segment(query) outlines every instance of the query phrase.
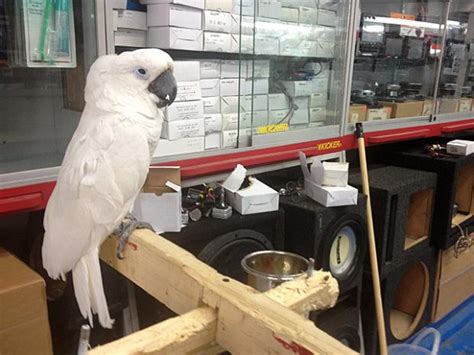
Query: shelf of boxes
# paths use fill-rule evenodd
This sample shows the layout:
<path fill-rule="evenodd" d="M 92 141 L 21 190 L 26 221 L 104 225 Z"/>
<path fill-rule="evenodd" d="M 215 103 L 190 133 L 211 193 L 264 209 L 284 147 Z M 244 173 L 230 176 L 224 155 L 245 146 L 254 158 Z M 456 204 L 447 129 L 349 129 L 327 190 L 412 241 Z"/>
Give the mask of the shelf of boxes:
<path fill-rule="evenodd" d="M 288 1 L 265 0 L 233 0 L 140 0 L 147 7 L 136 11 L 123 8 L 114 10 L 115 47 L 155 47 L 169 51 L 175 59 L 187 59 L 206 58 L 197 60 L 176 61 L 175 71 L 178 83 L 178 95 L 175 103 L 166 110 L 161 142 L 154 157 L 192 153 L 214 149 L 224 149 L 251 146 L 251 135 L 259 133 L 257 128 L 284 122 L 289 124 L 289 130 L 322 126 L 326 119 L 330 73 L 330 65 L 308 63 L 309 67 L 316 64 L 316 71 L 321 73 L 314 80 L 280 81 L 280 89 L 271 88 L 270 71 L 271 62 L 291 58 L 313 58 L 323 62 L 333 59 L 337 20 L 333 2 L 312 0 Z"/>

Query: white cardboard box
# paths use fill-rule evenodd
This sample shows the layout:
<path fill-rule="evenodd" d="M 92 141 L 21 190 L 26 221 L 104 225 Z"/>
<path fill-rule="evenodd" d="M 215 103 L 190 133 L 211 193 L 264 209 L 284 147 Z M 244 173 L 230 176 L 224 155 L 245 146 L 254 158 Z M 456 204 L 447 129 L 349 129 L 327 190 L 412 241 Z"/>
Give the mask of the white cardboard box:
<path fill-rule="evenodd" d="M 168 4 L 155 4 L 147 6 L 147 23 L 148 27 L 163 26 L 167 26 L 200 30 L 202 26 L 202 11 L 198 10 L 198 9 L 185 6 Z"/>
<path fill-rule="evenodd" d="M 348 183 L 348 175 L 349 163 L 329 162 L 322 162 L 322 186 L 331 186 L 346 187 Z"/>
<path fill-rule="evenodd" d="M 203 105 L 204 114 L 212 114 L 219 113 L 221 112 L 220 103 L 220 96 L 216 96 L 212 97 L 205 97 L 202 99 Z"/>
<path fill-rule="evenodd" d="M 203 32 L 199 30 L 171 27 L 151 27 L 148 29 L 147 42 L 147 47 L 156 47 L 166 49 L 170 48 L 175 49 L 202 51 L 203 49 Z"/>
<path fill-rule="evenodd" d="M 462 140 L 454 140 L 447 143 L 447 153 L 457 155 L 466 156 L 474 153 L 474 141 Z"/>
<path fill-rule="evenodd" d="M 268 94 L 269 90 L 269 79 L 267 78 L 253 78 L 255 79 L 246 81 L 246 86 L 247 90 L 245 93 L 249 94 L 258 95 L 263 95 Z"/>
<path fill-rule="evenodd" d="M 270 37 L 258 35 L 256 35 L 255 38 L 255 54 L 260 55 L 279 55 L 280 50 L 279 47 L 279 39 L 277 38 Z"/>
<path fill-rule="evenodd" d="M 252 100 L 253 102 L 253 111 L 268 111 L 268 95 L 262 94 L 264 95 L 248 95 L 244 97 L 245 101 L 244 107 L 246 111 L 250 111 L 252 108 Z"/>
<path fill-rule="evenodd" d="M 204 31 L 204 51 L 215 52 L 231 52 L 231 35 L 226 33 L 221 33 Z"/>
<path fill-rule="evenodd" d="M 350 205 L 357 205 L 358 190 L 350 185 L 344 187 L 322 186 L 322 175 L 320 162 L 316 161 L 314 162 L 310 172 L 308 168 L 306 157 L 301 151 L 299 155 L 302 169 L 304 175 L 305 187 L 305 194 L 312 199 L 326 207 L 330 207 Z"/>
<path fill-rule="evenodd" d="M 201 60 L 200 63 L 200 75 L 201 79 L 209 79 L 220 78 L 221 72 L 221 64 L 220 60 Z"/>
<path fill-rule="evenodd" d="M 127 7 L 127 0 L 112 0 L 112 8 L 115 9 L 126 9 Z"/>
<path fill-rule="evenodd" d="M 204 4 L 205 0 L 140 0 L 141 5 L 142 4 L 148 5 L 155 4 L 174 4 L 187 6 L 196 8 L 200 9 L 204 9 Z"/>
<path fill-rule="evenodd" d="M 327 103 L 327 93 L 325 92 L 318 92 L 316 93 L 312 93 L 310 96 L 309 102 L 309 106 L 313 108 L 318 107 L 326 107 Z"/>
<path fill-rule="evenodd" d="M 310 81 L 311 89 L 313 93 L 324 93 L 326 96 L 328 91 L 329 83 L 329 77 L 327 76 L 323 76 L 317 75 L 314 79 Z"/>
<path fill-rule="evenodd" d="M 231 130 L 237 130 L 239 126 L 239 114 L 237 113 L 229 113 L 227 114 L 222 114 L 222 130 L 226 131 Z"/>
<path fill-rule="evenodd" d="M 310 108 L 309 109 L 309 121 L 312 122 L 322 122 L 326 120 L 327 116 L 327 112 L 325 107 L 312 107 Z"/>
<path fill-rule="evenodd" d="M 273 0 L 257 0 L 257 16 L 267 18 L 280 19 L 281 15 L 281 3 L 277 1 Z"/>
<path fill-rule="evenodd" d="M 191 137 L 189 138 L 185 138 L 173 141 L 164 139 L 160 139 L 160 140 L 156 149 L 153 156 L 156 157 L 161 157 L 173 155 L 187 154 L 191 153 L 204 151 L 204 137 Z"/>
<path fill-rule="evenodd" d="M 254 22 L 252 16 L 244 16 L 240 17 L 240 15 L 236 14 L 231 14 L 231 33 L 236 34 L 242 33 L 244 35 L 253 35 Z"/>
<path fill-rule="evenodd" d="M 124 10 L 118 10 L 117 13 L 117 28 L 121 28 L 146 31 L 147 29 L 147 24 L 146 13 L 140 11 Z"/>
<path fill-rule="evenodd" d="M 293 98 L 294 105 L 295 104 L 298 108 L 299 109 L 305 109 L 309 107 L 309 97 L 307 96 L 300 96 Z"/>
<path fill-rule="evenodd" d="M 114 33 L 114 42 L 115 46 L 139 47 L 145 47 L 147 39 L 147 31 L 131 30 L 119 30 Z"/>
<path fill-rule="evenodd" d="M 221 134 L 220 132 L 216 132 L 214 133 L 206 134 L 205 139 L 205 148 L 206 150 L 213 149 L 219 149 L 221 146 Z"/>
<path fill-rule="evenodd" d="M 298 23 L 299 21 L 299 10 L 296 8 L 286 7 L 282 7 L 281 10 L 281 19 L 282 21 Z"/>
<path fill-rule="evenodd" d="M 202 96 L 205 97 L 220 96 L 220 79 L 215 78 L 217 79 L 204 79 L 200 80 L 201 92 Z"/>
<path fill-rule="evenodd" d="M 314 8 L 301 6 L 299 8 L 299 23 L 304 24 L 310 24 L 314 25 L 317 24 L 318 16 L 318 10 Z"/>
<path fill-rule="evenodd" d="M 205 0 L 205 9 L 209 10 L 213 10 L 223 12 L 232 12 L 233 2 L 232 0 Z"/>
<path fill-rule="evenodd" d="M 200 81 L 189 81 L 187 82 L 183 81 L 181 82 L 177 82 L 177 94 L 174 102 L 189 101 L 196 100 L 200 100 L 202 96 L 201 91 Z"/>
<path fill-rule="evenodd" d="M 266 126 L 268 123 L 268 115 L 269 115 L 268 111 L 264 110 L 266 111 L 254 111 L 252 115 L 252 118 L 251 127 L 257 128 L 256 127 Z"/>
<path fill-rule="evenodd" d="M 269 94 L 268 97 L 268 109 L 269 111 L 282 110 L 288 110 L 289 108 L 289 101 L 286 96 L 282 93 L 275 93 L 273 94 Z"/>
<path fill-rule="evenodd" d="M 321 0 L 297 0 L 299 1 L 291 0 L 280 0 L 282 6 L 289 7 L 295 7 L 304 6 L 308 7 L 317 8 L 318 6 L 318 2 Z M 335 0 L 330 0 L 333 1 Z"/>
<path fill-rule="evenodd" d="M 173 105 L 167 106 L 164 110 L 164 117 L 166 121 L 170 121 L 192 119 L 203 119 L 203 104 L 200 99 L 195 101 L 174 102 Z"/>
<path fill-rule="evenodd" d="M 253 177 L 249 177 L 250 185 L 247 187 L 234 192 L 226 190 L 226 195 L 227 199 L 233 208 L 243 215 L 244 215 L 275 211 L 279 208 L 279 193 Z"/>
<path fill-rule="evenodd" d="M 250 107 L 247 107 L 247 103 L 244 97 L 245 96 L 240 96 L 240 108 L 239 105 L 239 96 L 237 95 L 235 96 L 229 96 L 221 97 L 220 100 L 221 113 L 225 114 L 230 113 L 246 112 L 249 111 Z"/>
<path fill-rule="evenodd" d="M 268 60 L 257 60 L 253 61 L 249 61 L 247 62 L 246 71 L 246 77 L 249 78 L 269 78 L 270 76 L 270 61 Z"/>
<path fill-rule="evenodd" d="M 220 78 L 224 79 L 231 78 L 238 78 L 239 76 L 239 67 L 241 73 L 245 70 L 246 66 L 242 63 L 237 60 L 222 60 L 221 65 Z M 240 74 L 241 77 L 243 77 L 243 74 Z"/>
<path fill-rule="evenodd" d="M 284 118 L 288 115 L 289 111 L 288 109 L 284 109 L 282 110 L 277 110 L 269 111 L 268 118 L 268 124 L 277 124 L 285 122 L 289 121 L 288 120 L 288 118 Z M 282 120 L 286 119 L 285 120 L 285 121 Z"/>
<path fill-rule="evenodd" d="M 249 35 L 245 35 L 231 34 L 231 52 L 234 53 L 238 53 L 239 51 L 242 53 L 252 53 L 253 51 L 253 36 Z"/>
<path fill-rule="evenodd" d="M 308 96 L 312 93 L 312 89 L 311 82 L 309 81 L 282 81 L 282 83 L 288 92 L 292 97 L 303 96 Z"/>
<path fill-rule="evenodd" d="M 318 41 L 316 47 L 315 46 L 316 50 L 315 56 L 323 58 L 334 58 L 335 56 L 335 44 L 334 42 L 324 41 Z"/>
<path fill-rule="evenodd" d="M 205 31 L 216 32 L 231 33 L 231 17 L 230 13 L 215 11 L 211 11 L 207 10 L 203 12 L 203 20 L 202 29 Z"/>
<path fill-rule="evenodd" d="M 323 9 L 319 9 L 318 14 L 318 24 L 321 25 L 325 26 L 336 27 L 336 20 L 337 22 L 336 12 L 334 11 Z"/>
<path fill-rule="evenodd" d="M 188 119 L 177 121 L 163 121 L 161 137 L 171 140 L 174 140 L 191 137 L 197 137 L 204 136 L 204 119 Z"/>
<path fill-rule="evenodd" d="M 174 61 L 174 67 L 173 74 L 177 82 L 198 81 L 200 80 L 200 62 L 196 61 Z"/>
<path fill-rule="evenodd" d="M 290 120 L 290 124 L 291 126 L 308 124 L 309 122 L 309 114 L 307 106 L 306 108 L 302 108 L 298 109 L 293 112 L 293 115 Z"/>
<path fill-rule="evenodd" d="M 218 114 L 214 114 L 204 115 L 204 125 L 206 134 L 214 132 L 218 132 L 222 131 L 222 116 L 219 112 Z"/>
<path fill-rule="evenodd" d="M 231 130 L 223 131 L 222 134 L 222 147 L 225 148 L 236 147 L 237 145 L 238 134 L 238 130 L 234 129 L 236 130 Z"/>
<path fill-rule="evenodd" d="M 240 93 L 242 94 L 246 94 L 247 92 L 245 79 L 231 78 L 229 79 L 220 79 L 220 95 L 223 96 L 235 96 L 239 95 L 239 79 L 240 81 Z M 221 104 L 221 109 L 222 107 L 222 102 Z"/>

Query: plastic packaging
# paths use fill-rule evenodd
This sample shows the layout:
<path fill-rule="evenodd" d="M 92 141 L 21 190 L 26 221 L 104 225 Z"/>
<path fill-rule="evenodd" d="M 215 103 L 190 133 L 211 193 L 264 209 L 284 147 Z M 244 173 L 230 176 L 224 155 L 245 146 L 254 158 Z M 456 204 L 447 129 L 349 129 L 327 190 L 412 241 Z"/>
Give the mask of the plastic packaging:
<path fill-rule="evenodd" d="M 429 327 L 423 329 L 416 337 L 411 344 L 398 344 L 390 345 L 388 349 L 389 355 L 437 355 L 439 351 L 441 336 L 438 330 Z M 419 345 L 422 340 L 429 335 L 433 335 L 433 345 L 431 351 Z"/>

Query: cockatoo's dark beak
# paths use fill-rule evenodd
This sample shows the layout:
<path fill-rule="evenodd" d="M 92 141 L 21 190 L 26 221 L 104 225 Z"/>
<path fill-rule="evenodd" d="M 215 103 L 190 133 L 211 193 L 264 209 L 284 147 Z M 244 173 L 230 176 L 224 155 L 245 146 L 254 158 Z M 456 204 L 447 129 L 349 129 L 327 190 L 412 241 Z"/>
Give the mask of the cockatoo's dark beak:
<path fill-rule="evenodd" d="M 160 75 L 152 82 L 148 85 L 148 90 L 159 98 L 159 103 L 158 101 L 157 106 L 161 108 L 172 104 L 176 97 L 177 93 L 177 85 L 176 80 L 171 71 L 167 70 Z"/>

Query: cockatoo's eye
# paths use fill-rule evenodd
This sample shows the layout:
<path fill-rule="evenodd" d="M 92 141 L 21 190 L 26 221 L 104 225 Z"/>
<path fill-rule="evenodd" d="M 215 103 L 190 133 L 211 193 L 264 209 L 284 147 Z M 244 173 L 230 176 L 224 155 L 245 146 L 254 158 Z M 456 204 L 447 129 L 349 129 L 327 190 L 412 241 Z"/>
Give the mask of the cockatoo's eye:
<path fill-rule="evenodd" d="M 136 74 L 139 78 L 144 79 L 148 79 L 148 73 L 146 69 L 142 67 L 138 67 L 135 71 Z"/>

